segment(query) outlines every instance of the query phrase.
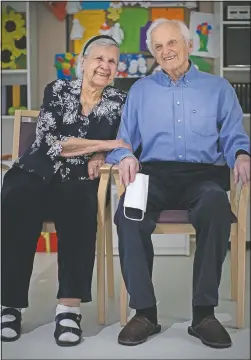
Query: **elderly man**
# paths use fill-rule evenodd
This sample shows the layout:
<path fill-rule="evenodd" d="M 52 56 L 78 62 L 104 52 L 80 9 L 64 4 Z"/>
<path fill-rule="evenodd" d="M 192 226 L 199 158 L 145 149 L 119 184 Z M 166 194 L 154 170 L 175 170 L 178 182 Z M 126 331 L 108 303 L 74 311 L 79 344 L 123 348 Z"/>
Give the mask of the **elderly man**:
<path fill-rule="evenodd" d="M 243 128 L 243 114 L 234 90 L 227 80 L 216 76 L 198 71 L 189 60 L 192 47 L 188 28 L 183 23 L 159 18 L 150 27 L 147 34 L 147 46 L 163 70 L 136 82 L 131 88 L 124 109 L 118 137 L 131 145 L 134 152 L 141 145 L 140 163 L 142 167 L 141 172 L 149 175 L 147 210 L 143 221 L 133 221 L 124 217 L 122 196 L 115 217 L 119 240 L 120 258 L 123 276 L 130 299 L 130 307 L 136 309 L 136 314 L 120 333 L 118 340 L 122 345 L 136 345 L 147 340 L 148 336 L 158 333 L 161 329 L 157 319 L 156 299 L 152 282 L 153 250 L 151 235 L 154 230 L 159 213 L 165 209 L 187 209 L 190 221 L 196 230 L 196 248 L 193 271 L 192 323 L 188 330 L 189 334 L 198 338 L 206 345 L 217 348 L 223 348 L 231 346 L 230 336 L 214 315 L 214 310 L 218 303 L 218 290 L 220 283 L 222 267 L 227 252 L 231 223 L 233 217 L 227 195 L 229 168 L 233 168 L 236 184 L 240 179 L 244 185 L 250 180 L 250 141 Z M 119 164 L 121 182 L 126 186 L 135 180 L 135 176 L 139 169 L 139 162 L 128 149 L 115 149 L 107 157 L 107 163 Z M 137 209 L 128 209 L 133 217 L 137 216 Z"/>

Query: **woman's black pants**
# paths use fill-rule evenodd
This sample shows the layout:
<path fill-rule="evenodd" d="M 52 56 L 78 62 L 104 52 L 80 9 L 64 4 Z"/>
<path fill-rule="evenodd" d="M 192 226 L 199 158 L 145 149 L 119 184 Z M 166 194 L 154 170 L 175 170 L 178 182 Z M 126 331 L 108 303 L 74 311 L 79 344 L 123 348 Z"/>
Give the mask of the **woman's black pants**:
<path fill-rule="evenodd" d="M 34 259 L 38 239 L 42 230 L 42 224 L 46 219 L 54 222 L 58 238 L 58 276 L 59 286 L 57 298 L 77 298 L 84 302 L 91 302 L 91 286 L 94 262 L 97 225 L 97 199 L 98 181 L 73 180 L 62 182 L 55 180 L 48 184 L 35 174 L 29 173 L 17 167 L 13 167 L 5 174 L 1 195 L 2 199 L 1 220 L 1 231 L 2 235 L 1 244 L 1 278 L 2 296 L 1 305 L 10 307 L 23 308 L 28 307 L 28 294 Z"/>

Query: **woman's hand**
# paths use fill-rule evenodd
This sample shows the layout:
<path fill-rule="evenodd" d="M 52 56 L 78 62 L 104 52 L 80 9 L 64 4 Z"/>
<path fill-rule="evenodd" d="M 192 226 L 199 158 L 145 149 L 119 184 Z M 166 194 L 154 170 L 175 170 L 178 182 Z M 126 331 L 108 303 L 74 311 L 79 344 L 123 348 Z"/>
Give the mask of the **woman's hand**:
<path fill-rule="evenodd" d="M 114 149 L 121 148 L 126 148 L 132 151 L 131 146 L 125 143 L 122 139 L 118 140 L 93 140 L 78 138 L 70 137 L 65 141 L 61 141 L 58 143 L 62 146 L 62 150 L 60 154 L 63 157 L 70 157 L 81 156 L 86 154 L 90 154 L 98 152 L 105 152 L 110 151 Z"/>
<path fill-rule="evenodd" d="M 131 145 L 128 144 L 123 141 L 125 140 L 119 139 L 117 140 L 110 140 L 106 141 L 106 142 L 108 146 L 108 151 L 111 150 L 119 148 L 125 148 L 131 151 L 132 151 Z"/>
<path fill-rule="evenodd" d="M 90 159 L 88 163 L 88 172 L 90 179 L 90 180 L 94 180 L 94 179 L 99 177 L 100 175 L 99 170 L 100 172 L 100 169 L 105 162 L 106 153 L 98 153 L 96 154 L 94 154 Z"/>

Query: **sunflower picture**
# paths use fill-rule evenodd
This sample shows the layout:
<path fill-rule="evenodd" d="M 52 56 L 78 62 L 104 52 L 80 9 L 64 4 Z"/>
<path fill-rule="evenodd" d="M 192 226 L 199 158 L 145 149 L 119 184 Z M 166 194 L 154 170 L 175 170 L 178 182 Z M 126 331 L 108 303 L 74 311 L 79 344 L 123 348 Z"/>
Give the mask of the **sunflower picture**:
<path fill-rule="evenodd" d="M 5 69 L 16 69 L 17 67 L 16 62 L 16 58 L 14 54 L 15 48 L 13 50 L 13 46 L 12 45 L 7 43 L 8 44 L 2 44 L 1 51 L 1 60 L 2 68 Z"/>
<path fill-rule="evenodd" d="M 3 69 L 26 69 L 26 48 L 27 50 L 26 41 L 26 23 L 24 15 L 15 11 L 12 7 L 8 6 L 2 11 L 2 22 L 1 26 L 2 34 L 1 57 L 1 64 Z"/>

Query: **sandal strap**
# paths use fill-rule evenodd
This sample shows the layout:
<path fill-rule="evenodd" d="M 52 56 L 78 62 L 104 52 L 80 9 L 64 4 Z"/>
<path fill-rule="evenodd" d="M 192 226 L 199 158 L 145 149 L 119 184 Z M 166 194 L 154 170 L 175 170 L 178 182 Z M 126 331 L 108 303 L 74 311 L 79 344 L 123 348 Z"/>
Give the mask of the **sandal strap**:
<path fill-rule="evenodd" d="M 80 329 L 80 324 L 82 317 L 82 315 L 80 314 L 78 314 L 67 312 L 63 313 L 59 313 L 55 318 L 56 324 L 59 324 L 61 320 L 67 319 L 68 320 L 72 320 L 77 323 L 77 324 Z"/>
<path fill-rule="evenodd" d="M 79 328 L 75 328 L 67 326 L 63 326 L 57 323 L 56 326 L 55 332 L 54 333 L 54 337 L 58 340 L 60 336 L 61 335 L 65 333 L 72 333 L 79 337 L 81 337 L 82 333 L 82 330 Z"/>
<path fill-rule="evenodd" d="M 14 308 L 3 308 L 5 309 L 1 310 L 1 316 L 7 315 L 11 315 L 15 316 L 16 319 L 10 322 L 16 321 L 20 321 L 20 323 L 22 318 L 21 311 L 18 310 Z"/>
<path fill-rule="evenodd" d="M 21 330 L 21 321 L 15 320 L 14 321 L 10 321 L 4 322 L 1 323 L 1 330 L 5 329 L 6 328 L 14 330 L 17 334 L 20 334 Z"/>
<path fill-rule="evenodd" d="M 15 316 L 15 319 L 11 321 L 11 320 L 9 321 L 1 322 L 1 330 L 8 328 L 13 330 L 18 334 L 16 335 L 20 335 L 21 331 L 21 323 L 22 317 L 21 312 L 14 308 L 6 308 L 1 311 L 1 316 L 7 315 L 11 315 Z"/>
<path fill-rule="evenodd" d="M 60 336 L 61 335 L 65 333 L 72 333 L 79 337 L 80 338 L 82 334 L 82 330 L 80 325 L 81 319 L 82 318 L 81 314 L 67 313 L 61 313 L 57 315 L 55 319 L 56 324 L 56 328 L 54 334 L 55 339 L 58 340 Z M 65 319 L 69 320 L 73 320 L 78 326 L 78 328 L 74 328 L 69 326 L 64 326 L 60 324 L 60 321 Z"/>

